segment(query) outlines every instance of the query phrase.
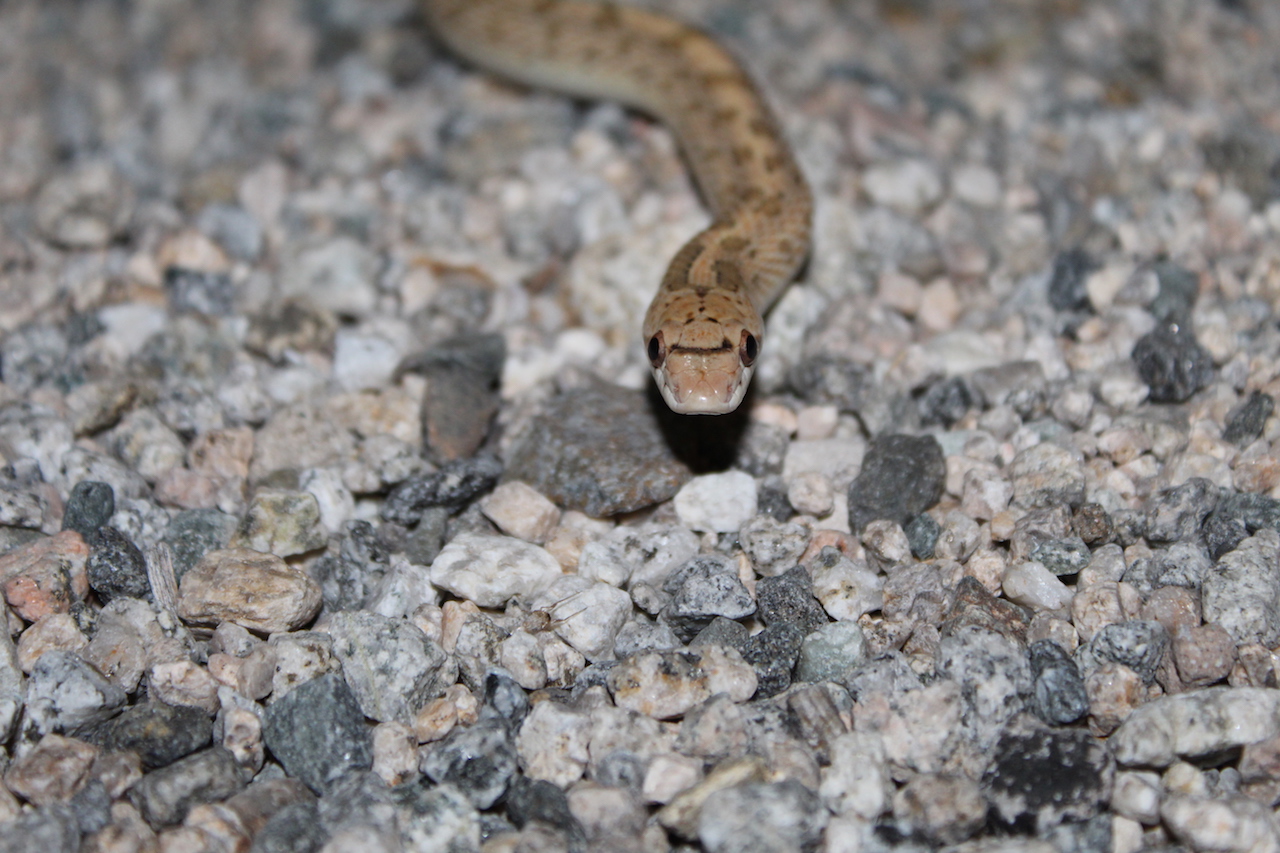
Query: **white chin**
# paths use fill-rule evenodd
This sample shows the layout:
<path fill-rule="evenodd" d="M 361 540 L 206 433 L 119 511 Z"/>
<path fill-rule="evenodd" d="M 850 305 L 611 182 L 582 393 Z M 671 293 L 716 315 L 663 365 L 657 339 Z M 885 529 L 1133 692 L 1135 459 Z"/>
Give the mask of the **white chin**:
<path fill-rule="evenodd" d="M 751 377 L 751 371 L 745 371 L 738 382 L 731 388 L 722 393 L 702 392 L 699 388 L 680 397 L 667 376 L 662 371 L 654 371 L 654 377 L 663 398 L 672 411 L 679 414 L 700 415 L 720 415 L 730 413 L 737 409 L 744 397 Z"/>

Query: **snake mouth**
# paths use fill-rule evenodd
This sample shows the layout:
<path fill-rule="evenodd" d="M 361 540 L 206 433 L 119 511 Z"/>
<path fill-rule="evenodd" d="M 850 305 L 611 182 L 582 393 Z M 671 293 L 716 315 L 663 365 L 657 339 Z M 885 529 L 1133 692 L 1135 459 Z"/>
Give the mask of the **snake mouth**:
<path fill-rule="evenodd" d="M 699 349 L 677 348 L 670 351 L 660 365 L 654 366 L 654 376 L 664 400 L 673 411 L 680 414 L 726 414 L 735 410 L 743 399 L 754 367 L 744 366 L 735 348 L 723 347 L 715 349 Z"/>

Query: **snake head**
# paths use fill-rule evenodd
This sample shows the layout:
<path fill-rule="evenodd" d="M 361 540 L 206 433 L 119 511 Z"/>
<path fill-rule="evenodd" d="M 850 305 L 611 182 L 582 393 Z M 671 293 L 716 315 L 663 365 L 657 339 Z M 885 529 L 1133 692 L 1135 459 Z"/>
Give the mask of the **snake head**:
<path fill-rule="evenodd" d="M 749 303 L 736 304 L 737 300 L 723 299 L 725 305 L 714 305 L 704 295 L 701 305 L 709 310 L 699 312 L 690 320 L 674 304 L 665 306 L 667 310 L 659 315 L 664 321 L 652 327 L 647 323 L 646 353 L 650 361 L 655 380 L 664 399 L 672 410 L 681 414 L 724 414 L 734 411 L 743 399 L 759 356 L 761 340 L 759 315 Z"/>

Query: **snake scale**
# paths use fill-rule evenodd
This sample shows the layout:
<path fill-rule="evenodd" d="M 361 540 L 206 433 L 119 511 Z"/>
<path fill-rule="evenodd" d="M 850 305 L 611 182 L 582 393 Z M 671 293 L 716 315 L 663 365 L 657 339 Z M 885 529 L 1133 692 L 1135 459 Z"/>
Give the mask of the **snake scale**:
<path fill-rule="evenodd" d="M 764 340 L 762 315 L 791 280 L 810 250 L 812 195 L 769 107 L 737 61 L 711 37 L 672 18 L 621 5 L 573 0 L 425 0 L 425 16 L 437 36 L 455 53 L 484 68 L 517 81 L 581 97 L 611 99 L 653 115 L 673 130 L 714 219 L 676 253 L 646 314 L 643 329 L 646 352 L 662 395 L 673 411 L 691 414 L 721 414 L 733 411 L 743 399 Z"/>

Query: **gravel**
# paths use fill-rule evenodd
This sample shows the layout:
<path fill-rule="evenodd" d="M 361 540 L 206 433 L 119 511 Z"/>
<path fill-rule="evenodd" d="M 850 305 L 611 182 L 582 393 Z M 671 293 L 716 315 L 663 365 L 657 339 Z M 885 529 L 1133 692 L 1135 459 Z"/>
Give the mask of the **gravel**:
<path fill-rule="evenodd" d="M 871 850 L 1248 851 L 1280 848 L 1280 415 L 1280 151 L 1273 46 L 1280 38 L 1280 7 L 1268 2 L 1039 4 L 1001 0 L 860 4 L 648 0 L 723 37 L 764 84 L 816 194 L 815 251 L 773 312 L 750 398 L 735 415 L 673 417 L 654 394 L 637 327 L 668 258 L 707 217 L 667 129 L 618 108 L 495 83 L 433 44 L 409 2 L 80 4 L 15 0 L 0 5 L 0 581 L 9 631 L 0 631 L 0 851 L 17 850 Z"/>

